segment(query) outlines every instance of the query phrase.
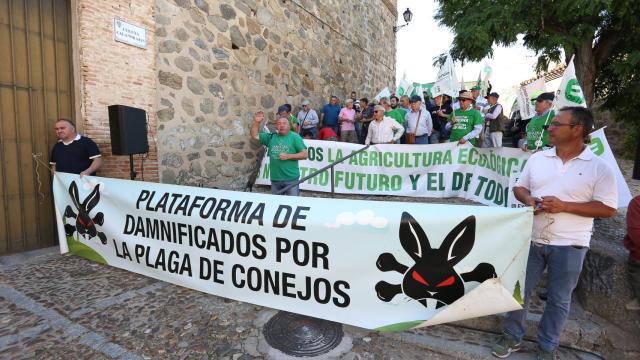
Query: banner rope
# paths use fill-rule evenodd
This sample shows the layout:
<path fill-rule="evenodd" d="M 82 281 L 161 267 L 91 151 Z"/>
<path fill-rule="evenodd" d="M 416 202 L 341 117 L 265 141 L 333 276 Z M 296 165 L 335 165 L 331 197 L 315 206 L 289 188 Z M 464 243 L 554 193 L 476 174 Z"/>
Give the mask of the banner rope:
<path fill-rule="evenodd" d="M 42 153 L 32 153 L 33 158 L 36 163 L 35 174 L 36 172 L 36 179 L 38 186 L 37 191 L 39 199 L 40 197 L 39 204 L 43 204 L 45 198 L 45 194 L 41 191 L 42 184 L 39 172 L 39 165 L 41 164 L 46 168 L 48 168 L 53 174 L 53 172 L 49 167 L 49 165 L 43 162 L 40 158 L 42 157 Z"/>

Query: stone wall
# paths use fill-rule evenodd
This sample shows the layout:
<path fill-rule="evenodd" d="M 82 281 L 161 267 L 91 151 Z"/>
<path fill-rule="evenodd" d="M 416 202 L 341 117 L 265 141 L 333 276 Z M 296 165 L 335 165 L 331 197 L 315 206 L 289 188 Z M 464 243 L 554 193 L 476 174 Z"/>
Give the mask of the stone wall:
<path fill-rule="evenodd" d="M 107 105 L 119 104 L 142 108 L 147 112 L 149 123 L 149 131 L 148 140 L 150 147 L 149 155 L 145 162 L 144 176 L 146 181 L 158 181 L 158 168 L 155 139 L 156 121 L 156 88 L 154 0 L 127 1 L 123 0 L 102 1 L 76 0 L 72 2 L 73 12 L 75 81 L 78 89 L 76 102 L 79 107 L 79 119 L 78 123 L 80 131 L 94 140 L 103 152 L 105 162 L 97 175 L 118 178 L 129 179 L 129 156 L 111 156 L 111 145 Z M 113 40 L 113 21 L 115 17 L 147 29 L 148 44 L 145 50 Z M 141 160 L 137 154 L 135 160 L 136 171 L 140 172 Z"/>
<path fill-rule="evenodd" d="M 257 144 L 250 140 L 249 133 L 253 112 L 263 109 L 272 122 L 278 105 L 292 103 L 296 114 L 303 99 L 309 99 L 317 111 L 332 93 L 343 97 L 355 89 L 359 96 L 375 96 L 380 89 L 395 84 L 395 38 L 392 28 L 397 19 L 394 0 L 231 0 L 225 1 L 203 0 L 156 0 L 156 28 L 158 100 L 158 142 L 161 182 L 242 190 L 250 173 L 256 166 Z"/>

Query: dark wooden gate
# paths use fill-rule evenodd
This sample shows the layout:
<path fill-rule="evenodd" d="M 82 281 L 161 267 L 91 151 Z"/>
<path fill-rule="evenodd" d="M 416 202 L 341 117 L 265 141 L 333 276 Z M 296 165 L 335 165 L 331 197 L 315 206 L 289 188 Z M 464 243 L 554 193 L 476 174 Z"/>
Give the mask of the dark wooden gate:
<path fill-rule="evenodd" d="M 70 33 L 70 0 L 0 0 L 0 254 L 12 253 L 54 245 L 56 241 L 54 217 L 51 190 L 51 177 L 47 168 L 36 164 L 31 154 L 40 154 L 40 158 L 47 163 L 49 151 L 56 140 L 52 128 L 58 117 L 73 118 L 74 110 L 72 64 Z"/>

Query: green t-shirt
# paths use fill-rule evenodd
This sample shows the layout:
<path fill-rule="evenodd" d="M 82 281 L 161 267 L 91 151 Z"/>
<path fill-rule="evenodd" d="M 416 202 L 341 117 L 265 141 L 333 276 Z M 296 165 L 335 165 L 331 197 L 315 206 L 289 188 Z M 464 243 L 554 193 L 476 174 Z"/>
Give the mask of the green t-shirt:
<path fill-rule="evenodd" d="M 259 133 L 259 139 L 260 143 L 268 148 L 268 155 L 270 159 L 270 179 L 276 181 L 286 181 L 297 180 L 299 176 L 298 160 L 280 160 L 278 156 L 282 153 L 295 154 L 307 148 L 302 139 L 297 133 L 290 131 L 287 135 L 281 136 L 276 133 Z"/>
<path fill-rule="evenodd" d="M 392 118 L 398 122 L 399 124 L 404 126 L 405 121 L 405 117 L 407 112 L 405 109 L 397 108 L 395 109 L 394 109 L 384 113 L 384 115 Z"/>
<path fill-rule="evenodd" d="M 484 121 L 479 111 L 475 109 L 471 109 L 464 111 L 457 109 L 448 117 L 448 122 L 451 122 L 452 115 L 456 117 L 456 123 L 451 126 L 451 132 L 449 140 L 452 142 L 456 142 L 458 141 L 473 130 L 474 126 L 479 125 L 483 125 Z M 476 138 L 475 138 L 469 140 L 474 146 L 476 142 Z"/>
<path fill-rule="evenodd" d="M 532 118 L 527 126 L 526 130 L 526 134 L 527 144 L 528 150 L 535 150 L 536 148 L 540 149 L 544 146 L 548 146 L 548 131 L 544 130 L 542 126 L 546 124 L 550 124 L 552 120 L 555 116 L 555 113 L 552 109 L 551 111 L 540 116 L 536 115 Z M 542 139 L 541 137 L 542 144 L 537 148 L 536 143 L 540 137 L 542 132 Z"/>
<path fill-rule="evenodd" d="M 299 125 L 299 121 L 298 121 L 297 117 L 292 114 L 291 113 L 288 117 L 289 125 L 290 125 L 290 129 L 294 129 L 294 124 Z"/>

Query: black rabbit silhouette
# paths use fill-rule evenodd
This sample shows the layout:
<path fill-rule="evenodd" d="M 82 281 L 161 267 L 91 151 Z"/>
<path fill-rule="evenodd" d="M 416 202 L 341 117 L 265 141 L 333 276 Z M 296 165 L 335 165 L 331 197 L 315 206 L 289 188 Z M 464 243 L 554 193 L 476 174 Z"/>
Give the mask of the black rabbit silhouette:
<path fill-rule="evenodd" d="M 104 221 L 104 216 L 102 212 L 98 212 L 95 217 L 91 218 L 89 214 L 92 209 L 97 205 L 100 199 L 99 189 L 100 185 L 96 185 L 94 189 L 82 203 L 80 203 L 77 184 L 73 181 L 69 188 L 69 193 L 78 213 L 77 215 L 70 206 L 66 206 L 64 216 L 67 218 L 75 218 L 75 226 L 68 224 L 65 225 L 65 232 L 67 236 L 72 236 L 75 231 L 76 231 L 85 239 L 85 234 L 89 236 L 89 239 L 98 236 L 102 244 L 106 244 L 107 240 L 105 234 L 97 230 L 96 224 L 101 226 Z"/>
<path fill-rule="evenodd" d="M 424 231 L 414 218 L 408 212 L 403 212 L 399 232 L 399 236 L 402 247 L 416 263 L 410 268 L 398 262 L 392 254 L 384 253 L 379 256 L 376 265 L 380 271 L 394 271 L 405 274 L 402 283 L 397 285 L 390 284 L 384 281 L 378 282 L 375 287 L 378 297 L 383 301 L 388 302 L 398 294 L 402 293 L 428 307 L 428 298 L 437 301 L 436 308 L 452 303 L 464 295 L 464 282 L 474 281 L 482 282 L 490 278 L 497 277 L 493 265 L 486 263 L 481 263 L 471 272 L 458 274 L 453 267 L 469 253 L 474 245 L 476 220 L 474 216 L 469 216 L 450 231 L 439 249 L 432 249 L 429 241 Z"/>

